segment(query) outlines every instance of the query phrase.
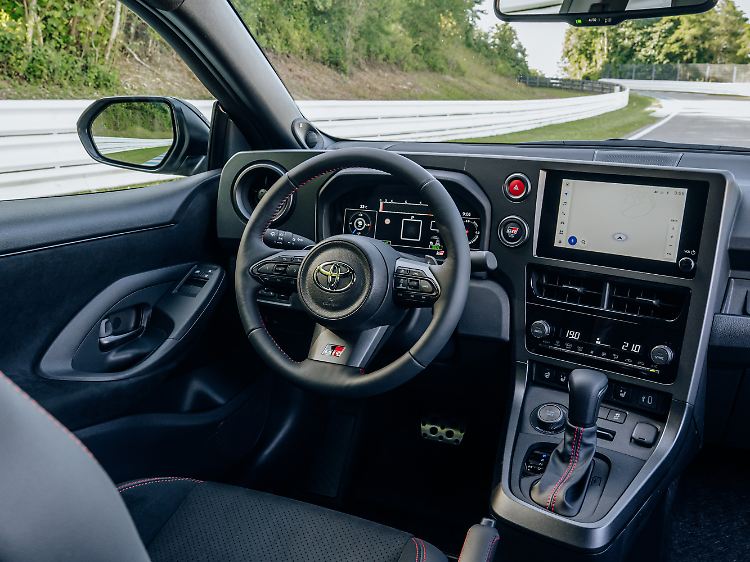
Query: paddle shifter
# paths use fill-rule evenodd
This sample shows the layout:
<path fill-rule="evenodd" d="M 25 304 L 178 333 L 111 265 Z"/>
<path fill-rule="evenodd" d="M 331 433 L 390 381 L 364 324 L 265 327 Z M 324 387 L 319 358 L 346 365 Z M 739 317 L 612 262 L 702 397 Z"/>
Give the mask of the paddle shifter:
<path fill-rule="evenodd" d="M 548 510 L 561 515 L 571 517 L 579 512 L 585 496 L 592 467 L 596 445 L 596 423 L 602 398 L 608 386 L 607 376 L 600 372 L 586 369 L 576 369 L 569 376 L 569 397 L 568 418 L 562 442 L 553 452 L 541 479 L 534 483 L 531 490 L 531 496 L 534 502 Z"/>

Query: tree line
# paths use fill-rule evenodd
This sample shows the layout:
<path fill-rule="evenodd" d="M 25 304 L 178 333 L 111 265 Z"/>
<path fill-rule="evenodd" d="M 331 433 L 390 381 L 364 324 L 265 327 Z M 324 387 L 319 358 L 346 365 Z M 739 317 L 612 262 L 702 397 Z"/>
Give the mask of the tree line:
<path fill-rule="evenodd" d="M 574 78 L 597 79 L 605 66 L 614 67 L 635 64 L 710 63 L 725 64 L 750 64 L 750 25 L 747 18 L 732 0 L 720 0 L 715 9 L 702 14 L 654 19 L 628 21 L 615 27 L 581 28 L 568 28 L 565 37 L 562 62 L 565 73 Z"/>
<path fill-rule="evenodd" d="M 476 28 L 481 0 L 234 0 L 234 5 L 261 46 L 276 55 L 297 57 L 322 63 L 343 73 L 370 63 L 383 63 L 407 70 L 427 70 L 461 75 L 461 56 L 482 57 L 483 63 L 503 74 L 511 75 L 528 73 L 526 53 L 512 27 L 501 23 L 488 33 Z M 7 82 L 62 86 L 107 92 L 116 91 L 120 83 L 119 62 L 129 57 L 148 67 L 152 59 L 171 50 L 142 20 L 116 0 L 0 0 L 0 79 Z"/>

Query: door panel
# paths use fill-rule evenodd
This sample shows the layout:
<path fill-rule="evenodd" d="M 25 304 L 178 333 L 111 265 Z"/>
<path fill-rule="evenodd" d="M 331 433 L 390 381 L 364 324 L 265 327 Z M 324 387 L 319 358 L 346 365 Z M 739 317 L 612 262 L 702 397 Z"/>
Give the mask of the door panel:
<path fill-rule="evenodd" d="M 219 172 L 211 172 L 157 186 L 107 193 L 5 202 L 0 205 L 0 304 L 4 326 L 0 338 L 0 369 L 73 430 L 116 418 L 131 412 L 175 365 L 177 358 L 172 353 L 150 363 L 132 378 L 109 382 L 52 380 L 41 376 L 40 361 L 70 323 L 99 297 L 100 313 L 118 312 L 116 304 L 133 291 L 113 292 L 108 301 L 101 294 L 124 279 L 142 275 L 152 279 L 154 271 L 171 269 L 180 273 L 173 278 L 182 280 L 195 264 L 214 264 L 219 259 L 214 246 L 215 234 L 214 221 Z M 91 328 L 99 329 L 101 320 L 94 313 L 92 325 L 71 336 L 83 339 Z M 191 330 L 185 337 L 187 343 L 195 333 Z M 127 322 L 127 312 L 118 320 Z M 78 343 L 70 348 L 75 353 Z M 142 289 L 150 286 L 145 280 Z"/>

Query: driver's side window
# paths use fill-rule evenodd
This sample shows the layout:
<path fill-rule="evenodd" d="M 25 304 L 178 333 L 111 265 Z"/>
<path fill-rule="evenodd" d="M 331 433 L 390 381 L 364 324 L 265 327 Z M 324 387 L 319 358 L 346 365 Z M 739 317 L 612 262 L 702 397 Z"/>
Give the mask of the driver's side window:
<path fill-rule="evenodd" d="M 133 12 L 118 0 L 23 0 L 0 0 L 0 175 L 0 200 L 66 195 L 125 189 L 157 184 L 178 177 L 184 170 L 160 170 L 158 166 L 173 141 L 173 128 L 165 104 L 119 105 L 103 111 L 96 128 L 91 130 L 92 136 L 106 139 L 101 147 L 102 155 L 121 155 L 126 163 L 147 165 L 148 172 L 115 167 L 94 160 L 78 138 L 77 121 L 93 99 L 109 96 L 178 96 L 189 101 L 209 121 L 213 100 L 201 83 L 168 44 Z"/>

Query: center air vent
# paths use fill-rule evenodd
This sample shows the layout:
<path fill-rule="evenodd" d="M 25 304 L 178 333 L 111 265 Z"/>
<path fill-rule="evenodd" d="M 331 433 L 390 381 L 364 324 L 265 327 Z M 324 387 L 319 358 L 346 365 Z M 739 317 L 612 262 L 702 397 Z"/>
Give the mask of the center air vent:
<path fill-rule="evenodd" d="M 620 281 L 608 281 L 609 290 L 606 309 L 611 311 L 666 320 L 676 320 L 680 315 L 686 303 L 686 292 L 675 287 L 664 288 L 647 285 L 625 283 Z"/>
<path fill-rule="evenodd" d="M 592 307 L 602 307 L 605 284 L 604 280 L 594 277 L 584 277 L 556 270 L 548 270 L 532 273 L 531 279 L 532 289 L 535 295 L 540 298 L 566 303 Z"/>
<path fill-rule="evenodd" d="M 234 200 L 236 209 L 245 219 L 249 219 L 256 206 L 271 187 L 285 173 L 283 169 L 271 163 L 256 163 L 246 168 L 238 175 L 233 187 Z M 294 196 L 292 195 L 285 202 L 272 219 L 272 223 L 277 223 L 287 216 L 294 204 Z"/>
<path fill-rule="evenodd" d="M 565 270 L 535 268 L 530 274 L 530 286 L 533 297 L 544 300 L 599 309 L 621 314 L 671 321 L 678 319 L 688 307 L 690 293 L 689 289 L 682 287 L 658 285 L 589 274 L 581 274 Z"/>

